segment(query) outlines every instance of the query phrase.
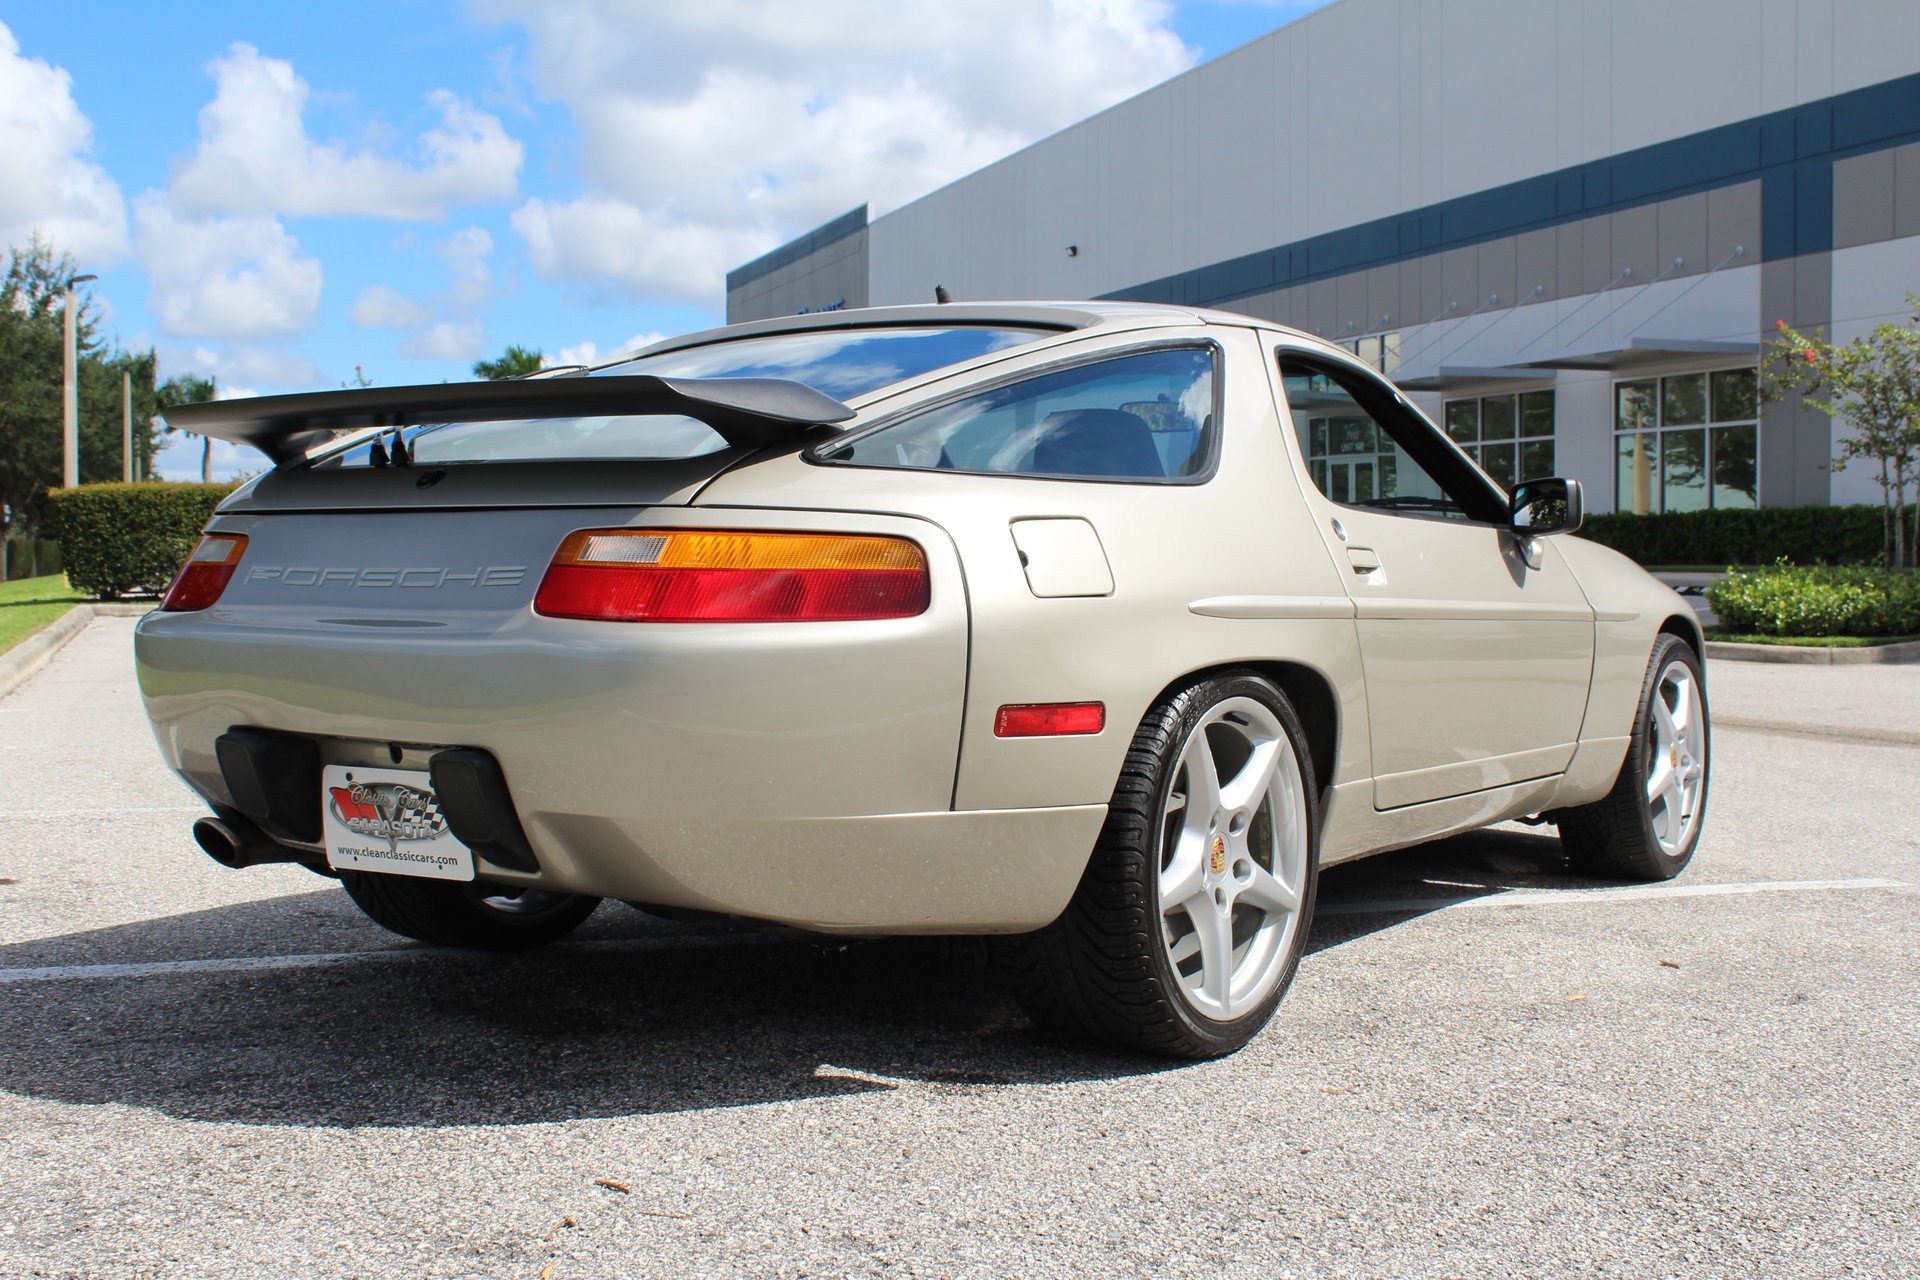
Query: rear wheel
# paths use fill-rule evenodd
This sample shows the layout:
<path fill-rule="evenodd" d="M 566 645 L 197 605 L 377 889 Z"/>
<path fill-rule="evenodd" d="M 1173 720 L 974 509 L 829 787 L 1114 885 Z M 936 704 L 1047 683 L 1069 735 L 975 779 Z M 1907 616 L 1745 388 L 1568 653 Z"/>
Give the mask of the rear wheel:
<path fill-rule="evenodd" d="M 1707 802 L 1710 758 L 1710 731 L 1701 661 L 1690 645 L 1676 636 L 1662 635 L 1653 649 L 1627 754 L 1613 789 L 1599 801 L 1557 813 L 1562 843 L 1574 868 L 1614 878 L 1661 882 L 1675 877 L 1688 865 L 1699 840 Z"/>
<path fill-rule="evenodd" d="M 1024 1000 L 1037 1016 L 1123 1047 L 1186 1058 L 1209 1058 L 1236 1051 L 1264 1026 L 1295 974 L 1311 917 L 1318 851 L 1316 790 L 1304 732 L 1284 693 L 1258 675 L 1232 674 L 1195 683 L 1154 707 L 1135 734 L 1099 840 L 1073 901 L 1054 925 L 1002 944 Z"/>
<path fill-rule="evenodd" d="M 548 944 L 570 934 L 595 910 L 600 898 L 474 882 L 466 883 L 342 870 L 340 880 L 350 897 L 370 919 L 397 934 L 439 946 L 498 951 L 520 950 Z"/>

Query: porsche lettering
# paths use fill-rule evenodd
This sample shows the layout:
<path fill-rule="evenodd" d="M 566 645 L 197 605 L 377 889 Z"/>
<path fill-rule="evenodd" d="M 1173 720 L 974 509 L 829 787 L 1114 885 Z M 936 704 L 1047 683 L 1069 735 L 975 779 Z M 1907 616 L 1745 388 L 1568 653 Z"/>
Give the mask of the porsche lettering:
<path fill-rule="evenodd" d="M 249 583 L 262 582 L 291 587 L 334 586 L 377 589 L 392 588 L 429 589 L 443 587 L 511 587 L 520 585 L 526 574 L 528 565 L 480 566 L 471 569 L 442 567 L 389 567 L 365 568 L 294 566 L 255 566 L 250 569 L 245 580 Z"/>

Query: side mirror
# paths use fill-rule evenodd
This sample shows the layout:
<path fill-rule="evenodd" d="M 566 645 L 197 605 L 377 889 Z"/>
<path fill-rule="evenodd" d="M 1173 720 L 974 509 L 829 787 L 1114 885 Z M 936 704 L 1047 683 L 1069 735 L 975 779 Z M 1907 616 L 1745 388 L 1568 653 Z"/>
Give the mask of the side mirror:
<path fill-rule="evenodd" d="M 1516 536 L 1527 537 L 1555 533 L 1570 533 L 1580 529 L 1584 518 L 1584 502 L 1580 482 L 1572 479 L 1550 478 L 1523 482 L 1512 488 L 1510 504 L 1510 529 Z"/>

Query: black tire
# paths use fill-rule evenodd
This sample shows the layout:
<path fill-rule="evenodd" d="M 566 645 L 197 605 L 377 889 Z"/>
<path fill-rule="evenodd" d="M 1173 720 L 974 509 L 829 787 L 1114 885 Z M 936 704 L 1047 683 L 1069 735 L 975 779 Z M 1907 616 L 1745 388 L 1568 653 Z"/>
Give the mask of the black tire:
<path fill-rule="evenodd" d="M 1710 719 L 1702 663 L 1692 647 L 1679 637 L 1664 633 L 1656 640 L 1645 676 L 1626 757 L 1613 787 L 1605 797 L 1590 804 L 1558 811 L 1555 816 L 1571 868 L 1601 877 L 1650 882 L 1675 878 L 1690 862 L 1704 826 L 1710 779 L 1711 753 Z M 1702 724 L 1699 796 L 1691 812 L 1691 824 L 1674 853 L 1664 849 L 1654 826 L 1654 807 L 1647 794 L 1647 781 L 1655 760 L 1656 711 L 1653 704 L 1664 672 L 1677 662 L 1689 669 L 1698 691 Z"/>
<path fill-rule="evenodd" d="M 402 936 L 438 946 L 489 951 L 523 950 L 548 944 L 569 934 L 590 916 L 601 900 L 595 897 L 514 888 L 480 882 L 467 883 L 342 870 L 338 877 L 352 900 L 372 921 Z"/>
<path fill-rule="evenodd" d="M 1179 690 L 1152 708 L 1134 735 L 1111 800 L 1108 817 L 1074 897 L 1060 918 L 1041 931 L 997 940 L 998 960 L 1021 1000 L 1036 1021 L 1132 1050 L 1186 1059 L 1215 1058 L 1238 1050 L 1265 1025 L 1294 978 L 1311 921 L 1316 883 L 1319 828 L 1318 795 L 1304 729 L 1284 693 L 1254 673 L 1228 673 Z M 1297 919 L 1273 989 L 1245 1013 L 1225 1021 L 1207 1017 L 1188 1002 L 1169 953 L 1159 898 L 1162 835 L 1181 750 L 1209 710 L 1230 698 L 1260 701 L 1276 716 L 1289 741 L 1304 801 L 1306 848 Z"/>

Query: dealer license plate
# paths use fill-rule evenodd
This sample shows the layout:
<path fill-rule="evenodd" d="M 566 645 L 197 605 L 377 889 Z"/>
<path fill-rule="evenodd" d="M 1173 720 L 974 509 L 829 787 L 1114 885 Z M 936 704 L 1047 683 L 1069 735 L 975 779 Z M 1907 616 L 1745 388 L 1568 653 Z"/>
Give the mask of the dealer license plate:
<path fill-rule="evenodd" d="M 426 772 L 330 765 L 323 770 L 322 805 L 328 865 L 335 869 L 464 881 L 474 880 L 474 855 L 449 830 Z"/>

